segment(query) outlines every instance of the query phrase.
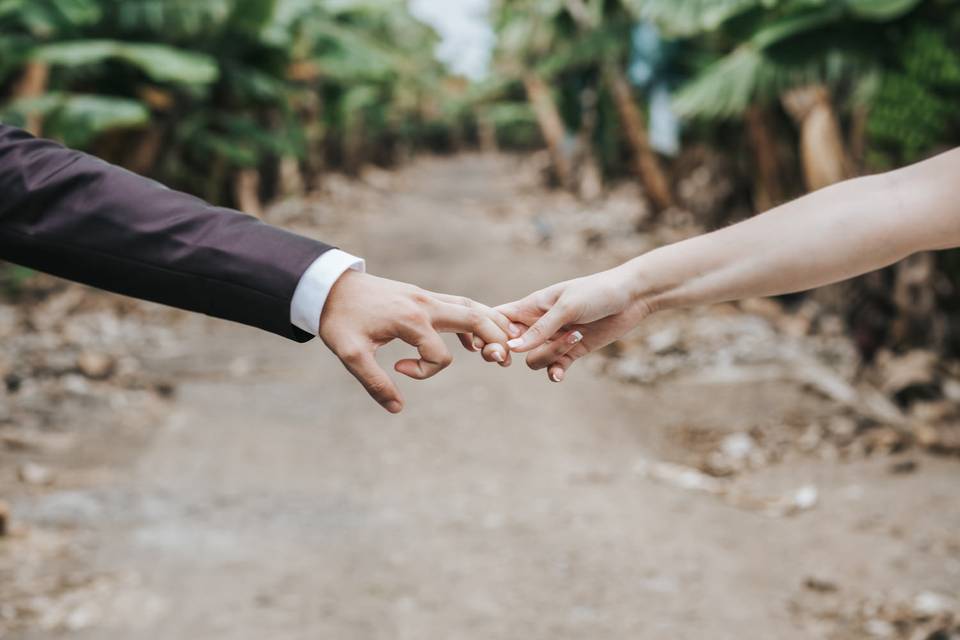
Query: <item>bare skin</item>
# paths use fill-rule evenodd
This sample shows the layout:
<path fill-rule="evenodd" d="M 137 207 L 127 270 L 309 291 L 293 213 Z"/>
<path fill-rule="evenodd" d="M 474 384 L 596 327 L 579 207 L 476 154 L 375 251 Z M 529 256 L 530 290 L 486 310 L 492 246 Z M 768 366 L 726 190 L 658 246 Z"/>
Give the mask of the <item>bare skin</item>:
<path fill-rule="evenodd" d="M 528 352 L 527 363 L 533 370 L 547 368 L 550 379 L 559 383 L 575 360 L 618 339 L 656 311 L 802 291 L 843 280 L 890 265 L 916 252 L 960 247 L 960 148 L 900 170 L 846 181 L 810 194 L 738 224 L 651 251 L 613 269 L 549 286 L 520 300 L 497 308 L 514 322 L 530 327 L 523 336 L 508 343 L 513 352 Z M 577 331 L 583 339 L 573 340 Z"/>
<path fill-rule="evenodd" d="M 431 377 L 452 363 L 452 356 L 440 337 L 439 332 L 457 332 L 466 349 L 474 350 L 473 340 L 478 339 L 486 345 L 485 352 L 490 359 L 505 365 L 510 363 L 506 343 L 510 336 L 516 336 L 521 333 L 503 314 L 470 299 L 427 291 L 415 286 L 349 270 L 337 282 L 331 290 L 320 321 L 320 337 L 377 402 L 392 414 L 403 410 L 403 399 L 396 385 L 376 361 L 375 354 L 379 348 L 398 338 L 417 348 L 420 357 L 400 360 L 394 366 L 396 371 L 409 377 L 421 380 Z"/>

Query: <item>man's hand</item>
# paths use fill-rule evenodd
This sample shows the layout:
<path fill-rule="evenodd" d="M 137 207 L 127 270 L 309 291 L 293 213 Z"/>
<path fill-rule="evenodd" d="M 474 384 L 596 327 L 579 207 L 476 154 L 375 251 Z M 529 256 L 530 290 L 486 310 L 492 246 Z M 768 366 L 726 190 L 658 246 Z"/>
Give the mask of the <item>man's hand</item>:
<path fill-rule="evenodd" d="M 466 349 L 474 350 L 474 337 L 484 344 L 485 353 L 500 356 L 491 358 L 502 364 L 508 364 L 509 352 L 506 344 L 510 337 L 520 334 L 503 314 L 466 298 L 433 293 L 414 286 L 350 270 L 341 276 L 330 291 L 320 321 L 320 337 L 367 390 L 372 397 L 391 413 L 399 413 L 403 407 L 402 397 L 395 384 L 374 358 L 377 349 L 397 338 L 417 348 L 420 358 L 399 360 L 395 365 L 395 371 L 416 379 L 427 379 L 452 363 L 452 357 L 438 332 L 457 332 Z"/>

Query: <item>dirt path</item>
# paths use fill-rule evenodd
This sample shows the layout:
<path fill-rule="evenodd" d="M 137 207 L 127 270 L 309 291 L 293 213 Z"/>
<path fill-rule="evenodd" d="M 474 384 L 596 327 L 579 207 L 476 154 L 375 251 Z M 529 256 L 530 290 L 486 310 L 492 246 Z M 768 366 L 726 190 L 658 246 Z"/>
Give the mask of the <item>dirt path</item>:
<path fill-rule="evenodd" d="M 781 383 L 652 389 L 618 384 L 581 368 L 559 387 L 517 365 L 505 372 L 460 353 L 448 373 L 426 383 L 402 383 L 409 409 L 392 418 L 375 406 L 318 343 L 300 346 L 216 321 L 192 318 L 183 329 L 190 356 L 177 365 L 193 373 L 181 383 L 175 413 L 130 466 L 99 485 L 15 505 L 34 526 L 70 526 L 79 531 L 88 562 L 109 579 L 87 615 L 97 621 L 69 638 L 315 639 L 544 638 L 826 638 L 834 622 L 817 613 L 824 597 L 856 601 L 872 592 L 905 599 L 925 590 L 960 593 L 958 489 L 956 463 L 924 458 L 922 475 L 891 476 L 887 460 L 849 464 L 798 462 L 755 475 L 752 486 L 775 492 L 815 482 L 821 492 L 818 507 L 792 518 L 775 518 L 726 505 L 711 496 L 650 482 L 633 471 L 640 457 L 670 456 L 669 430 L 677 425 L 738 423 L 747 417 L 818 411 L 817 400 Z M 421 162 L 406 172 L 388 211 L 356 211 L 328 238 L 368 258 L 372 272 L 492 302 L 510 299 L 544 284 L 605 265 L 580 263 L 512 245 L 492 217 L 461 214 L 485 208 L 493 215 L 510 194 L 509 164 L 470 157 Z M 840 592 L 810 595 L 802 583 L 810 576 L 824 579 Z M 23 638 L 60 637 L 36 632 Z"/>

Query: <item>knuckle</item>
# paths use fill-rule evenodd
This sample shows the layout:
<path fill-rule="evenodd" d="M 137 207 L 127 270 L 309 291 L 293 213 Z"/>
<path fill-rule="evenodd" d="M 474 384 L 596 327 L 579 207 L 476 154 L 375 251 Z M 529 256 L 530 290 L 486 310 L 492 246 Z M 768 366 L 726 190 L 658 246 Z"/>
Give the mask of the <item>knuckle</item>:
<path fill-rule="evenodd" d="M 425 311 L 417 305 L 412 305 L 405 308 L 398 314 L 400 321 L 410 326 L 419 326 L 427 323 L 428 317 Z"/>
<path fill-rule="evenodd" d="M 419 306 L 426 305 L 432 302 L 432 299 L 426 291 L 417 289 L 410 294 L 410 299 L 415 305 Z"/>
<path fill-rule="evenodd" d="M 478 310 L 470 308 L 467 312 L 466 318 L 468 323 L 472 326 L 478 328 L 484 323 L 485 317 Z"/>
<path fill-rule="evenodd" d="M 339 356 L 345 363 L 353 365 L 358 363 L 364 358 L 364 352 L 362 348 L 355 346 L 349 346 L 340 350 Z"/>
<path fill-rule="evenodd" d="M 375 378 L 377 379 L 368 380 L 366 387 L 372 396 L 380 397 L 385 395 L 389 388 L 389 386 L 383 379 Z"/>

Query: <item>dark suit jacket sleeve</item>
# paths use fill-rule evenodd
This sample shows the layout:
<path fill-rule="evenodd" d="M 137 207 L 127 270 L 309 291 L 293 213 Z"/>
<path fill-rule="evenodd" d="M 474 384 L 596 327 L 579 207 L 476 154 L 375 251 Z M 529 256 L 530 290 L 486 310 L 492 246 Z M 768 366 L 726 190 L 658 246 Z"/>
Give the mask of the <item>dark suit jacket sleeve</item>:
<path fill-rule="evenodd" d="M 312 337 L 290 323 L 290 303 L 302 273 L 330 246 L 268 225 L 238 212 L 213 206 L 95 158 L 0 124 L 0 258 L 45 272 L 115 292 L 251 325 L 301 342 Z"/>

